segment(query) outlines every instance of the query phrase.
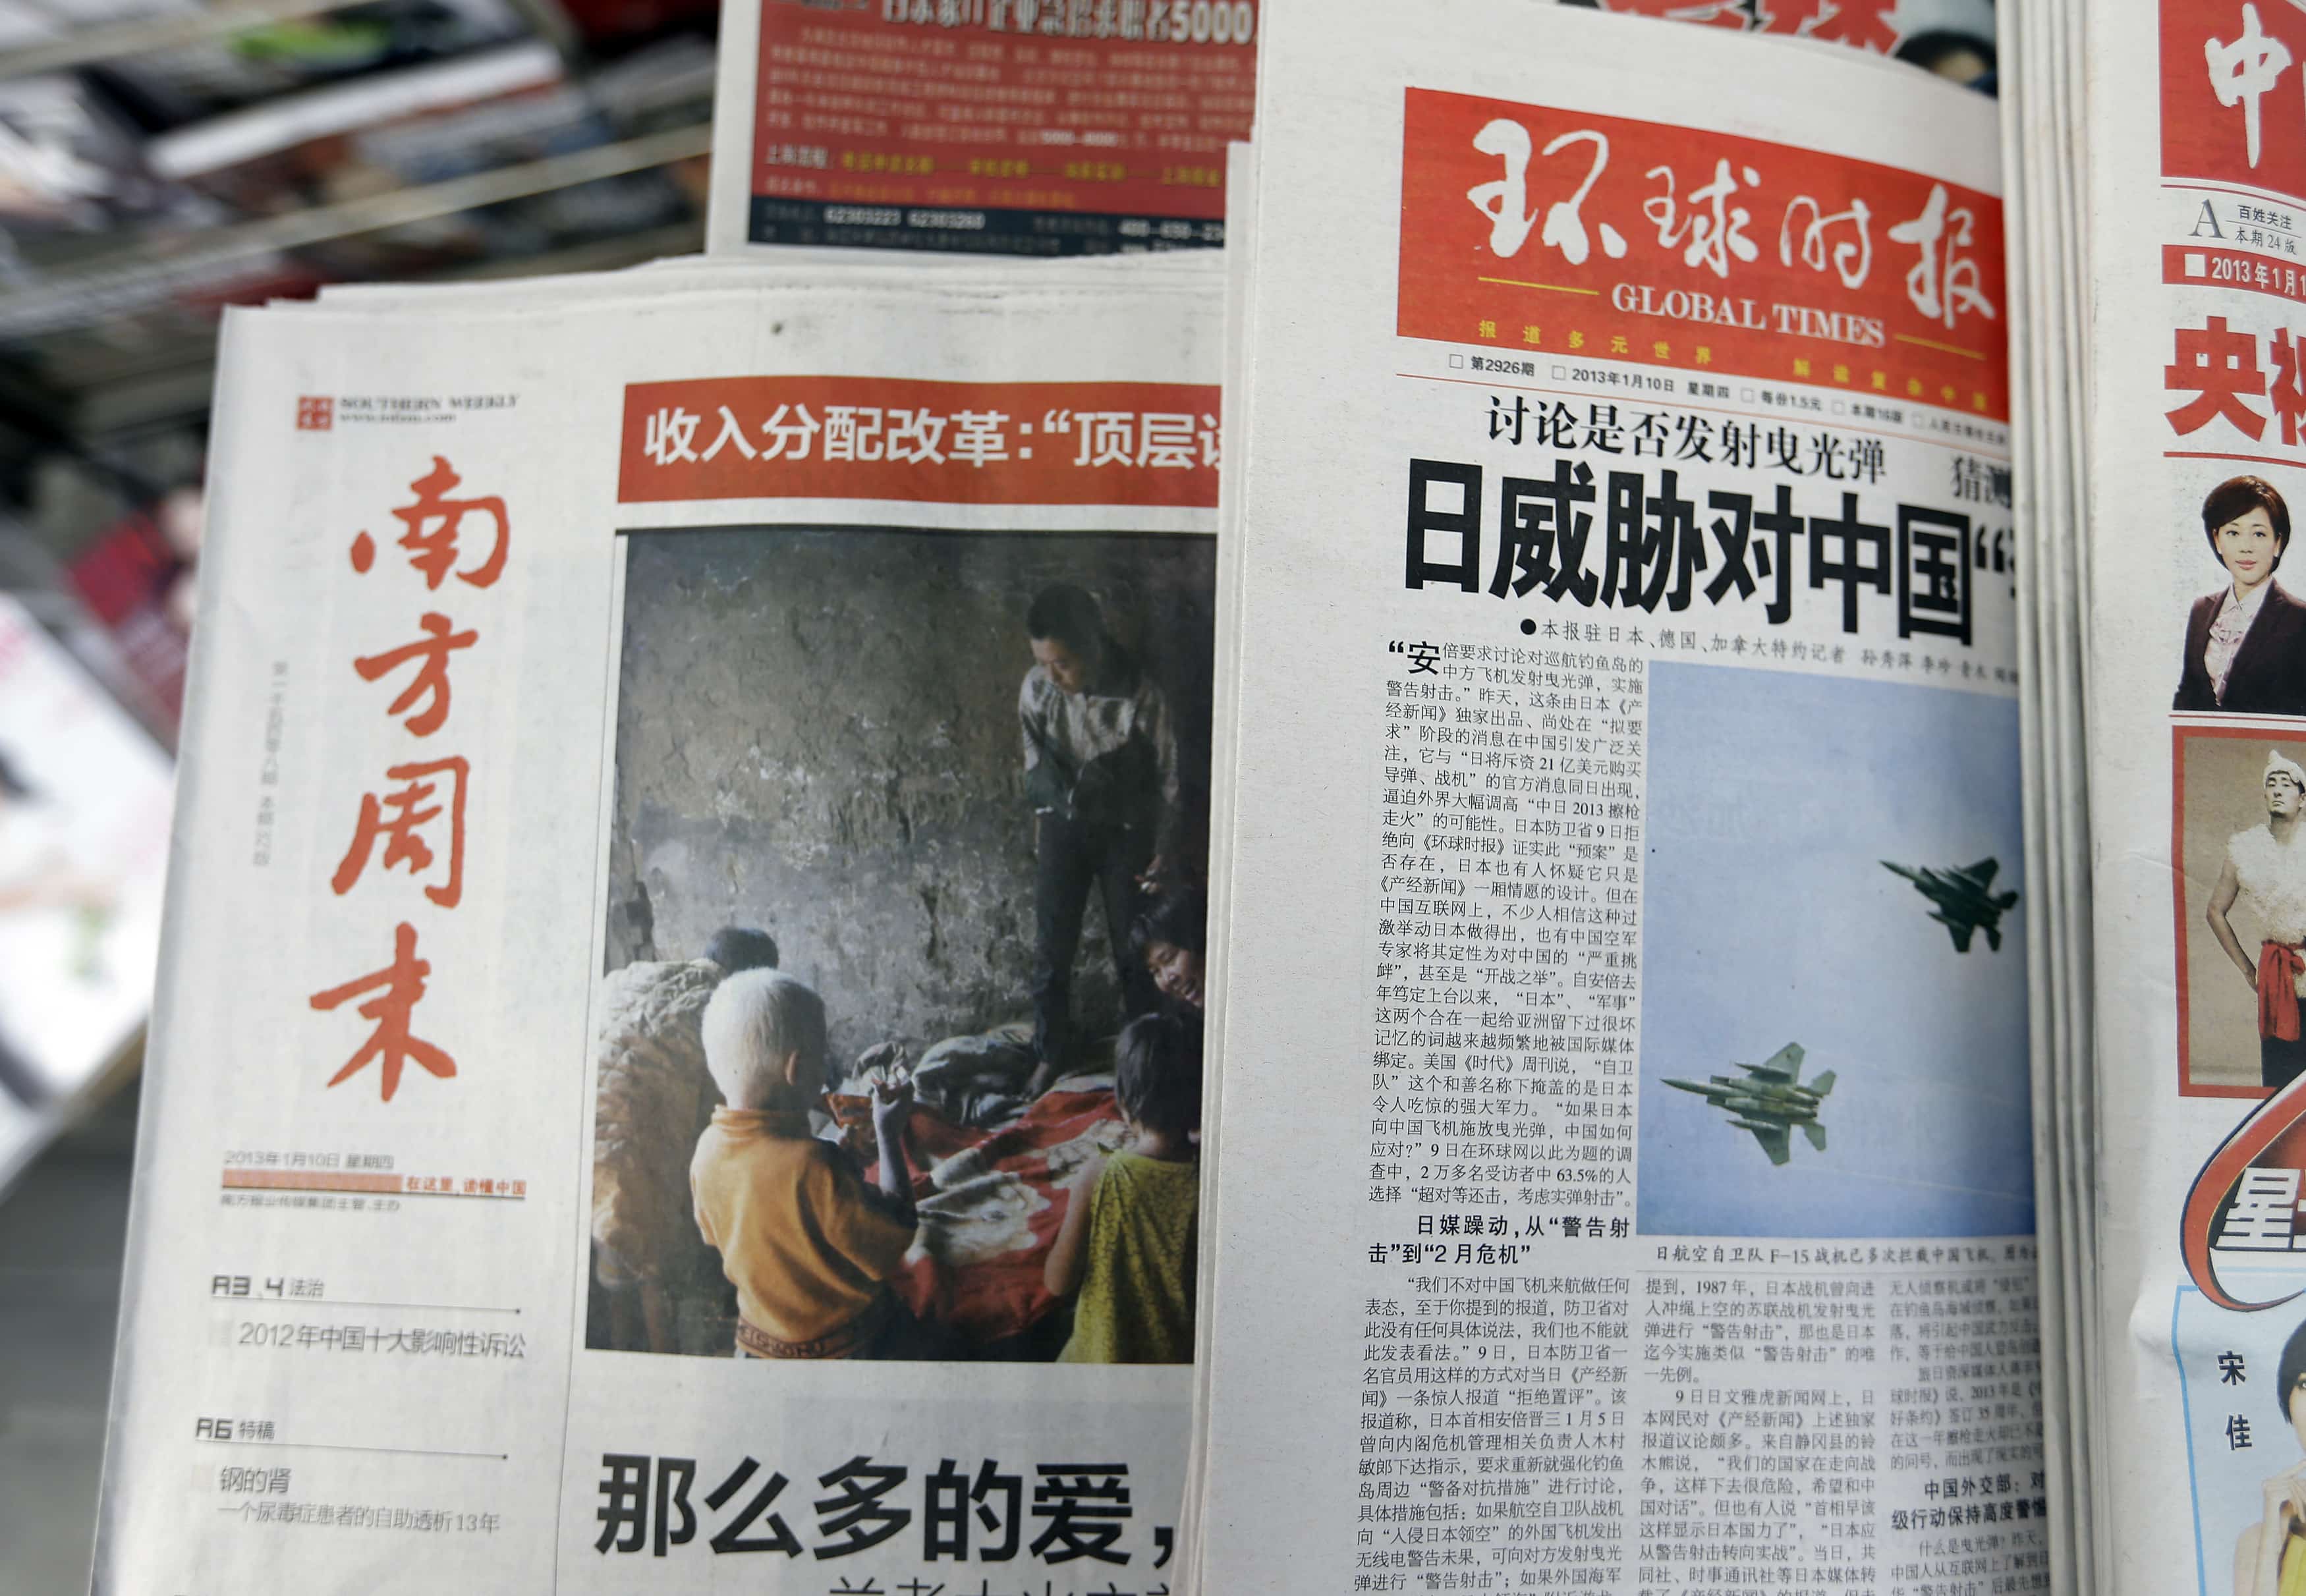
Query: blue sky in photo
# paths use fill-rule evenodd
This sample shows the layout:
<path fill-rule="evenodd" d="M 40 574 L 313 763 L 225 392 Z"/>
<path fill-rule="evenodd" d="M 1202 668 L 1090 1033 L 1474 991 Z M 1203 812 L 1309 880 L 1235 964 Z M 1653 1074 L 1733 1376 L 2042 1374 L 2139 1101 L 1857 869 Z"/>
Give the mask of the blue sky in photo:
<path fill-rule="evenodd" d="M 1969 1237 L 2029 1233 L 2034 1230 L 2024 934 L 2029 885 L 2022 870 L 2017 704 L 1985 693 L 1707 665 L 1657 662 L 1651 668 L 1637 1222 L 1643 1234 L 1806 1238 Z M 1772 1166 L 1757 1140 L 1698 1097 L 1663 1087 L 1662 1079 L 1738 1075 L 1731 1062 L 1761 1063 L 1789 1041 L 1806 1048 L 1803 1080 L 1830 1069 L 1837 1079 L 1822 1113 L 1830 1147 L 1821 1155 L 1797 1131 L 1789 1165 Z M 1960 955 L 1926 899 L 1880 861 L 1942 868 L 1998 858 L 1994 891 L 2020 891 L 1994 952 L 1981 932 Z"/>

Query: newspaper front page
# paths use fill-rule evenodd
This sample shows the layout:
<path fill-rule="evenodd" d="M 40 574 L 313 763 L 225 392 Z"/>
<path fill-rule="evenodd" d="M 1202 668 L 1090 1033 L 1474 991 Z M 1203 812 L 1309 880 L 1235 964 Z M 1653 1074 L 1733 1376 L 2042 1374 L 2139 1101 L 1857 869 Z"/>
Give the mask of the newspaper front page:
<path fill-rule="evenodd" d="M 1214 979 L 1222 1039 L 1208 1353 L 1186 1547 L 1196 1592 L 1826 1589 L 1904 1592 L 2046 1590 L 2029 1107 L 2027 943 L 1997 133 L 1992 104 L 1903 67 L 1801 45 L 1472 0 L 1422 7 L 1413 30 L 1376 0 L 1268 19 L 1227 491 L 1241 664 L 1219 824 L 1229 883 Z"/>
<path fill-rule="evenodd" d="M 884 1592 L 961 1589 L 1157 1590 L 1173 1576 L 1191 1381 L 1192 1071 L 1176 943 L 1133 934 L 1155 909 L 1182 926 L 1208 847 L 1221 307 L 1213 291 L 1017 286 L 669 290 L 494 314 L 235 313 L 227 328 L 209 551 L 138 1183 L 97 1588 L 140 1596 L 256 1590 Z"/>
<path fill-rule="evenodd" d="M 2165 1 L 2091 20 L 2088 144 L 2091 394 L 2088 509 L 2091 813 L 2097 841 L 2097 1069 L 2101 1182 L 2095 1319 L 2105 1356 L 2097 1410 L 2107 1591 L 2273 1596 L 2306 1580 L 2306 1404 L 2293 1400 L 2306 1356 L 2306 1233 L 2298 1224 L 2306 1050 L 2296 1020 L 2302 938 L 2291 893 L 2300 792 L 2306 791 L 2306 682 L 2291 507 L 2306 491 L 2306 394 L 2299 376 L 2300 232 L 2306 227 L 2306 132 L 2298 116 L 2306 18 L 2295 6 Z"/>

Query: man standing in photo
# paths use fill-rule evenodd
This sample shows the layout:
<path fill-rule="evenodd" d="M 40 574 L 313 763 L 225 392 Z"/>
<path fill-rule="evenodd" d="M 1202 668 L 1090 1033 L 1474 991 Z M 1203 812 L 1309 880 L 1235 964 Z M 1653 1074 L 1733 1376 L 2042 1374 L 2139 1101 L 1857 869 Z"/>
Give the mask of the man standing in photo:
<path fill-rule="evenodd" d="M 1162 879 L 1178 856 L 1182 808 L 1174 724 L 1166 697 L 1133 657 L 1107 633 L 1097 602 L 1079 586 L 1056 583 L 1038 594 L 1027 612 L 1027 629 L 1034 661 L 1021 685 L 1019 705 L 1027 796 L 1036 815 L 1036 943 L 1032 986 L 1036 1065 L 1027 1093 L 1037 1096 L 1074 1063 L 1070 987 L 1088 900 L 1093 890 L 1100 896 L 1124 1012 L 1115 1020 L 1150 1011 L 1157 1001 L 1149 976 L 1127 948 L 1138 891 Z"/>

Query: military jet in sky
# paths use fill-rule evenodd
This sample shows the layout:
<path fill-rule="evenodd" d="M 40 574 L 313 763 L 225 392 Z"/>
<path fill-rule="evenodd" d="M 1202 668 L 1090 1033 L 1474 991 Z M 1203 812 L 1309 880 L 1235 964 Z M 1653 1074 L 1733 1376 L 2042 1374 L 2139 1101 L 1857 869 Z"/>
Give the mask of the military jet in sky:
<path fill-rule="evenodd" d="M 1916 889 L 1937 907 L 1930 917 L 1947 926 L 1957 953 L 1969 952 L 1974 932 L 1983 928 L 1991 951 L 1999 951 L 2003 941 L 1998 923 L 2002 914 L 2017 905 L 2019 894 L 2015 890 L 1996 895 L 1988 890 L 1998 869 L 1998 859 L 1987 858 L 1969 866 L 1941 871 L 1924 867 L 1909 868 L 1883 859 L 1884 867 L 1912 883 Z"/>
<path fill-rule="evenodd" d="M 1714 1075 L 1704 1084 L 1668 1078 L 1663 1084 L 1703 1097 L 1709 1105 L 1728 1112 L 1731 1126 L 1752 1132 L 1773 1165 L 1785 1165 L 1789 1159 L 1791 1129 L 1798 1126 L 1815 1149 L 1822 1153 L 1827 1147 L 1827 1131 L 1817 1117 L 1822 1099 L 1831 1092 L 1836 1080 L 1833 1071 L 1821 1072 L 1806 1086 L 1798 1080 L 1805 1051 L 1798 1043 L 1790 1043 L 1761 1064 L 1735 1063 L 1735 1067 L 1746 1072 L 1745 1079 Z"/>

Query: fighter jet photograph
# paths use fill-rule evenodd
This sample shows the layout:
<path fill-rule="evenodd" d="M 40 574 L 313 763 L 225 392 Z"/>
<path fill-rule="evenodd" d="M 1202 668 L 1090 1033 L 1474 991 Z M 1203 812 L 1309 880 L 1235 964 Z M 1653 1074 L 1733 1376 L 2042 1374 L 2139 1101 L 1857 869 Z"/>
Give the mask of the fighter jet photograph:
<path fill-rule="evenodd" d="M 1984 930 L 1990 951 L 1999 952 L 2003 943 L 1998 923 L 2001 916 L 2017 904 L 2020 895 L 2015 890 L 1995 895 L 1988 890 L 1998 869 L 1998 859 L 1987 858 L 1969 866 L 1941 871 L 1926 867 L 1908 867 L 1885 860 L 1880 861 L 1885 868 L 1912 883 L 1917 890 L 1937 907 L 1929 917 L 1947 926 L 1957 953 L 1969 952 L 1974 933 Z"/>
<path fill-rule="evenodd" d="M 1760 1065 L 1733 1062 L 1734 1067 L 1746 1072 L 1746 1079 L 1715 1075 L 1705 1084 L 1666 1077 L 1663 1085 L 1703 1097 L 1710 1106 L 1727 1112 L 1731 1126 L 1752 1133 L 1774 1166 L 1789 1163 L 1791 1129 L 1798 1126 L 1815 1151 L 1827 1150 L 1827 1131 L 1818 1118 L 1818 1108 L 1835 1083 L 1833 1071 L 1821 1072 L 1806 1086 L 1798 1080 L 1806 1051 L 1798 1043 L 1789 1043 Z"/>
<path fill-rule="evenodd" d="M 2010 698 L 1921 683 L 1743 668 L 1695 658 L 1651 661 L 1640 934 L 1645 972 L 1636 1040 L 1636 1227 L 1638 1235 L 1789 1240 L 1991 1237 L 2028 1233 L 2036 1218 L 2025 945 L 2034 884 L 2023 867 L 2021 806 L 2005 774 L 2020 728 Z M 2005 948 L 1990 956 L 1976 928 L 1997 920 Z M 1914 897 L 1917 887 L 1948 892 L 1952 903 Z"/>

